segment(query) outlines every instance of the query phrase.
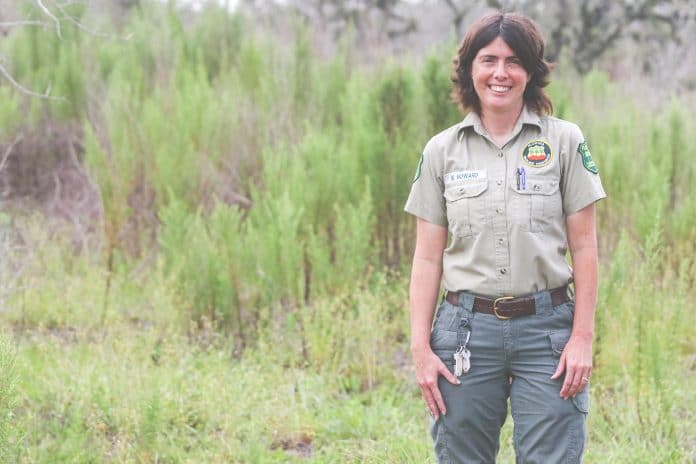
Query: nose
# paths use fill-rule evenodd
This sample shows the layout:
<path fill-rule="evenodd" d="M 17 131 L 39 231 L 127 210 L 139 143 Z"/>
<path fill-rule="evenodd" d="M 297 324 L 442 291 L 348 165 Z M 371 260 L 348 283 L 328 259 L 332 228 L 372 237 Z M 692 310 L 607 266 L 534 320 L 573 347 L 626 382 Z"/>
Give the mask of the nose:
<path fill-rule="evenodd" d="M 504 60 L 499 60 L 495 68 L 494 73 L 494 78 L 501 80 L 507 78 L 507 72 Z"/>

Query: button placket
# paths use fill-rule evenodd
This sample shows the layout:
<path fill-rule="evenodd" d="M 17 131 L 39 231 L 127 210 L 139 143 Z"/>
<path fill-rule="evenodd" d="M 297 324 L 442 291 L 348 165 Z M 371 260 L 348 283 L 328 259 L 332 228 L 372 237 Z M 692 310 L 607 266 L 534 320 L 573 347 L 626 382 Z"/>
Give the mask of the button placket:
<path fill-rule="evenodd" d="M 497 154 L 497 158 L 502 162 L 495 161 L 496 169 L 492 174 L 496 179 L 495 183 L 504 188 L 495 188 L 491 193 L 492 209 L 494 213 L 491 224 L 493 233 L 493 241 L 495 268 L 495 278 L 497 290 L 501 294 L 505 294 L 509 293 L 510 283 L 510 273 L 508 272 L 510 260 L 507 239 L 508 239 L 507 222 L 506 214 L 507 208 L 505 200 L 505 187 L 507 187 L 507 172 L 505 155 L 502 150 Z"/>

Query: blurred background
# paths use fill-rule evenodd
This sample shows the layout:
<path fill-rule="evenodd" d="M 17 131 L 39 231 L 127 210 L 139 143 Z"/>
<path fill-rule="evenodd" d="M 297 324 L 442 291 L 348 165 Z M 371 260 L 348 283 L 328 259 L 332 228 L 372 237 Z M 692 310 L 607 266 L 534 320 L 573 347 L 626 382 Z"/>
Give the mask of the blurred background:
<path fill-rule="evenodd" d="M 546 57 L 556 64 L 549 90 L 556 115 L 581 125 L 609 196 L 597 206 L 601 269 L 587 463 L 696 463 L 696 368 L 696 316 L 693 309 L 696 244 L 696 113 L 696 3 L 692 0 L 579 1 L 327 0 L 150 1 L 141 0 L 0 0 L 0 461 L 5 462 L 348 462 L 433 463 L 426 412 L 410 365 L 407 288 L 416 221 L 402 211 L 422 149 L 431 136 L 464 118 L 449 99 L 452 58 L 469 24 L 494 9 L 524 12 L 538 22 L 546 40 Z M 514 462 L 510 419 L 504 429 L 499 462 Z"/>

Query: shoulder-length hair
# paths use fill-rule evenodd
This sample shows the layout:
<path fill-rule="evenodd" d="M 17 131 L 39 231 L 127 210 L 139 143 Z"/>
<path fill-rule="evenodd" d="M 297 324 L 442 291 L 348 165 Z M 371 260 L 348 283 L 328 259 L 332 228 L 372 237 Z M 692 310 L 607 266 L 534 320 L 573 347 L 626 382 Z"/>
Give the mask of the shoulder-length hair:
<path fill-rule="evenodd" d="M 480 114 L 481 110 L 479 98 L 475 90 L 472 78 L 472 63 L 479 50 L 486 46 L 496 38 L 500 36 L 514 52 L 530 77 L 523 96 L 525 104 L 531 109 L 539 114 L 545 115 L 553 113 L 553 104 L 543 88 L 548 85 L 551 65 L 544 60 L 544 41 L 538 28 L 532 20 L 521 14 L 499 12 L 485 16 L 474 23 L 465 36 L 453 61 L 454 67 L 451 79 L 453 83 L 452 97 L 464 113 L 472 110 Z"/>

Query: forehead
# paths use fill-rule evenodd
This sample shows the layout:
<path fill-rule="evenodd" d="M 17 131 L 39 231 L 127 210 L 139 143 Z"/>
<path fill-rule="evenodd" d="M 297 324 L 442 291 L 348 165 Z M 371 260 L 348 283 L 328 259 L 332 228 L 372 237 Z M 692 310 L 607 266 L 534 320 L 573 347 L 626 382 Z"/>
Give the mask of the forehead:
<path fill-rule="evenodd" d="M 502 38 L 503 37 L 498 36 L 493 40 L 479 50 L 476 56 L 483 56 L 487 55 L 496 56 L 506 57 L 511 56 L 515 56 L 516 54 Z"/>

